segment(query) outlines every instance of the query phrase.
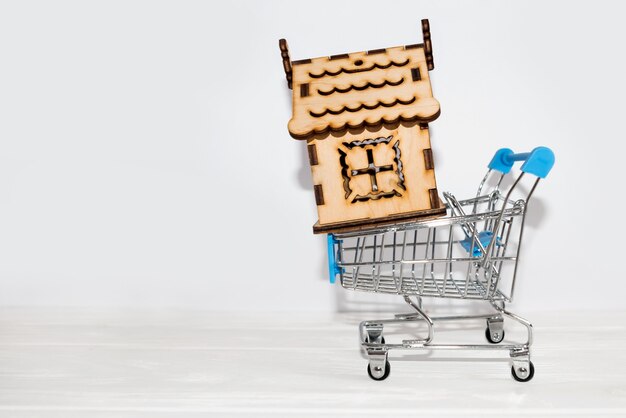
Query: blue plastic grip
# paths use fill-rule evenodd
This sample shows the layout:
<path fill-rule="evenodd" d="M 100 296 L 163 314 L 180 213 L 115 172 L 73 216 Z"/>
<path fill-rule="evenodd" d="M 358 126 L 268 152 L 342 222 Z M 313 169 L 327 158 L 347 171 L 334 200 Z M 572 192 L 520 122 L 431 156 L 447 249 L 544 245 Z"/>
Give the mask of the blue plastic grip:
<path fill-rule="evenodd" d="M 508 173 L 512 167 L 513 162 L 506 157 L 515 153 L 510 149 L 506 148 L 502 148 L 497 151 L 488 166 L 489 169 L 495 170 L 500 172 L 504 174 Z"/>
<path fill-rule="evenodd" d="M 504 174 L 508 173 L 516 161 L 524 161 L 521 170 L 525 173 L 529 173 L 541 178 L 545 178 L 553 167 L 555 160 L 554 154 L 548 147 L 538 147 L 527 153 L 520 153 L 516 154 L 511 150 L 507 148 L 498 149 L 488 166 L 491 169 L 496 170 Z"/>
<path fill-rule="evenodd" d="M 333 234 L 328 234 L 327 237 L 328 262 L 329 276 L 330 283 L 334 284 L 336 280 L 336 275 L 341 273 L 341 269 L 338 266 L 336 262 L 335 251 L 335 245 L 338 244 L 338 240 L 334 236 Z"/>
<path fill-rule="evenodd" d="M 521 168 L 523 172 L 532 174 L 541 178 L 545 178 L 551 170 L 555 162 L 555 157 L 553 151 L 546 147 L 536 147 L 530 154 Z"/>

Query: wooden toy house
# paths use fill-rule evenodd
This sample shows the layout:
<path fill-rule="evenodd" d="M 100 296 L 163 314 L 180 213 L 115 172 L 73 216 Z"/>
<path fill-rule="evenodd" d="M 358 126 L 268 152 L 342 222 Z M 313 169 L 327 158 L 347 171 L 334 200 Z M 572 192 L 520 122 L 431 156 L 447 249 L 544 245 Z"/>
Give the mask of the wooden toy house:
<path fill-rule="evenodd" d="M 440 105 L 433 96 L 428 72 L 434 68 L 428 21 L 423 19 L 422 28 L 424 43 L 296 61 L 290 61 L 287 43 L 283 38 L 279 43 L 288 84 L 293 91 L 293 115 L 288 125 L 290 134 L 293 138 L 306 141 L 313 180 L 319 220 L 313 227 L 315 233 L 324 233 L 353 228 L 361 228 L 420 217 L 446 214 L 438 196 L 429 134 L 428 123 L 436 119 L 440 112 Z"/>

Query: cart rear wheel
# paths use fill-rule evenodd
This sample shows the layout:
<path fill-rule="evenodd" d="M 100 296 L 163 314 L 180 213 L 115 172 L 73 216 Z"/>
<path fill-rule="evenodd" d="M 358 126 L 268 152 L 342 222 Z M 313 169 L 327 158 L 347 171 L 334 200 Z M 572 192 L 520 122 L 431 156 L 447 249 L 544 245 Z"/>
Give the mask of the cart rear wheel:
<path fill-rule="evenodd" d="M 524 367 L 519 367 L 516 369 L 514 365 L 511 368 L 511 372 L 514 379 L 519 382 L 528 382 L 533 378 L 534 374 L 534 365 L 530 360 L 529 363 L 528 370 Z"/>
<path fill-rule="evenodd" d="M 499 332 L 491 332 L 488 326 L 485 331 L 485 335 L 487 340 L 491 343 L 493 344 L 497 344 L 503 341 L 505 335 L 505 331 L 503 330 Z"/>
<path fill-rule="evenodd" d="M 379 377 L 375 377 L 375 376 L 372 372 L 370 363 L 369 365 L 368 363 L 367 370 L 368 374 L 373 380 L 380 381 L 384 380 L 389 376 L 390 372 L 390 364 L 387 360 L 385 363 L 385 369 L 384 374 L 383 374 Z"/>

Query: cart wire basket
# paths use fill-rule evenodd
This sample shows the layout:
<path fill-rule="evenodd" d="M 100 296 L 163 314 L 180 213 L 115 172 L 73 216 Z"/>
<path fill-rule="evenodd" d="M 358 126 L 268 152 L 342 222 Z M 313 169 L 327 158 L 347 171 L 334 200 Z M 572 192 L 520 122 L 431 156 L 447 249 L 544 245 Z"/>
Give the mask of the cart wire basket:
<path fill-rule="evenodd" d="M 515 154 L 512 150 L 505 148 L 498 150 L 489 164 L 487 173 L 481 182 L 475 197 L 467 200 L 458 200 L 450 193 L 443 194 L 447 210 L 445 217 L 388 225 L 365 230 L 328 234 L 329 269 L 331 284 L 339 277 L 341 286 L 350 290 L 401 295 L 411 308 L 411 313 L 395 315 L 394 319 L 362 321 L 359 327 L 361 343 L 369 361 L 367 369 L 370 377 L 375 380 L 385 380 L 391 371 L 387 352 L 396 349 L 447 350 L 508 350 L 512 362 L 511 372 L 515 380 L 523 382 L 531 380 L 534 374 L 534 366 L 530 359 L 530 348 L 532 344 L 532 326 L 529 321 L 505 309 L 505 304 L 513 300 L 527 205 L 540 180 L 548 175 L 554 163 L 554 154 L 548 147 L 537 147 L 532 152 Z M 487 320 L 485 333 L 488 344 L 438 344 L 434 342 L 435 323 L 441 321 L 478 320 Z M 490 311 L 484 314 L 431 317 L 424 311 L 421 300 L 426 297 L 487 301 Z M 385 342 L 383 330 L 386 325 L 400 325 L 412 322 L 426 323 L 426 331 L 421 335 L 394 344 Z M 525 326 L 527 339 L 519 343 L 504 343 L 504 317 Z M 515 161 L 523 161 L 519 175 L 514 180 L 507 179 Z M 532 175 L 530 184 L 523 180 L 526 175 Z M 513 195 L 522 197 L 513 201 Z"/>

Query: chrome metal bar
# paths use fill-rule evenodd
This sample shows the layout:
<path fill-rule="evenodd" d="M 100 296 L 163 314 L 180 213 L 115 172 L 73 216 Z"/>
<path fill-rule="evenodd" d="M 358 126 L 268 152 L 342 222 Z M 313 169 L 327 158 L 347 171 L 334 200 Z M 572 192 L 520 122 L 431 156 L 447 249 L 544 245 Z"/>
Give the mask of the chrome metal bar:
<path fill-rule="evenodd" d="M 448 242 L 447 246 L 446 257 L 448 261 L 445 266 L 444 277 L 444 283 L 443 285 L 445 289 L 446 287 L 449 274 L 451 279 L 452 271 L 452 262 L 450 261 L 452 258 L 452 227 L 449 227 L 449 231 Z"/>
<path fill-rule="evenodd" d="M 474 214 L 476 213 L 479 196 L 481 195 L 483 187 L 493 170 L 489 169 L 485 175 L 479 185 L 476 195 L 471 213 Z"/>
<path fill-rule="evenodd" d="M 373 263 L 365 261 L 366 262 L 348 263 L 341 263 L 341 267 L 352 267 L 356 265 L 363 266 L 373 264 L 376 266 L 381 265 L 391 265 L 399 263 L 403 264 L 426 265 L 433 263 L 446 263 L 453 262 L 451 263 L 464 262 L 476 262 L 478 258 L 456 257 L 452 257 L 450 258 L 445 258 L 431 259 L 427 258 L 423 259 L 398 261 L 394 263 L 393 260 L 383 260 Z M 516 257 L 511 256 L 507 257 L 493 257 L 492 260 L 495 261 L 516 261 Z"/>
<path fill-rule="evenodd" d="M 360 268 L 360 267 L 355 265 L 352 269 L 352 274 L 353 284 L 352 282 L 353 289 L 356 288 L 357 282 L 358 272 Z M 356 263 L 358 258 L 359 252 L 359 246 L 361 239 L 361 237 L 357 237 L 357 242 L 354 248 L 355 248 L 354 253 L 354 263 Z M 363 237 L 363 241 L 365 241 L 366 237 Z M 362 252 L 361 255 L 362 257 Z"/>
<path fill-rule="evenodd" d="M 425 280 L 426 274 L 425 276 L 426 268 L 426 264 L 427 264 L 429 260 L 427 258 L 430 242 L 430 237 L 431 229 L 428 229 L 427 233 L 428 233 L 426 240 L 427 244 L 425 250 L 424 256 L 424 260 L 420 260 L 420 261 L 424 261 L 423 266 L 422 278 L 421 282 L 421 286 L 420 290 L 423 291 Z"/>
<path fill-rule="evenodd" d="M 340 239 L 366 235 L 370 235 L 403 230 L 407 230 L 428 229 L 433 227 L 442 226 L 453 224 L 466 224 L 469 222 L 476 222 L 491 218 L 496 218 L 501 214 L 501 210 L 493 211 L 480 213 L 473 215 L 467 215 L 464 217 L 444 217 L 417 222 L 401 224 L 396 224 L 392 226 L 371 229 L 366 231 L 362 231 L 346 233 L 340 233 L 334 234 Z M 505 209 L 505 215 L 515 215 L 521 213 L 515 213 L 519 209 L 514 208 Z"/>
<path fill-rule="evenodd" d="M 524 173 L 522 172 L 518 177 L 507 193 L 505 199 L 505 203 L 502 208 L 496 222 L 495 223 L 492 230 L 493 236 L 496 237 L 498 236 L 498 232 L 500 225 L 502 219 L 506 208 L 506 203 L 509 199 L 511 194 L 523 177 Z M 485 263 L 489 263 L 489 258 L 494 245 L 496 240 L 492 239 L 489 243 L 487 253 L 486 251 L 487 256 L 484 261 Z"/>
<path fill-rule="evenodd" d="M 407 232 L 403 230 L 403 239 L 402 250 L 400 266 L 399 279 L 399 284 L 397 284 L 398 293 L 402 290 L 403 276 L 403 272 L 405 264 L 403 261 L 405 260 L 406 243 L 407 239 Z"/>
<path fill-rule="evenodd" d="M 526 327 L 528 335 L 526 343 L 524 345 L 529 348 L 533 342 L 533 328 L 531 323 L 527 320 L 513 313 L 506 310 L 504 306 L 500 306 L 496 303 L 492 301 L 491 303 L 494 308 L 503 315 L 507 317 L 516 321 Z"/>
<path fill-rule="evenodd" d="M 430 344 L 418 344 L 414 345 L 398 344 L 385 344 L 385 347 L 390 350 L 393 349 L 404 349 L 408 350 L 412 349 L 445 350 L 472 350 L 495 351 L 506 350 L 504 351 L 519 350 L 523 348 L 519 345 L 505 344 L 437 344 L 428 343 Z M 361 344 L 366 348 L 369 344 Z"/>
<path fill-rule="evenodd" d="M 393 232 L 392 254 L 392 266 L 391 264 L 392 270 L 392 277 L 397 288 L 397 281 L 395 273 L 396 271 L 396 247 L 397 235 L 397 231 Z M 382 250 L 383 252 L 384 250 L 384 246 Z"/>
<path fill-rule="evenodd" d="M 377 234 L 373 234 L 373 240 L 372 259 L 372 277 L 374 278 L 376 274 L 376 266 L 377 268 L 376 260 L 377 240 Z"/>
<path fill-rule="evenodd" d="M 493 190 L 490 194 L 488 202 L 486 211 L 491 212 L 496 211 L 496 205 L 498 201 L 502 200 L 503 208 L 506 208 L 507 201 L 502 198 L 499 190 Z M 493 218 L 489 218 L 485 219 L 484 226 L 484 230 L 493 230 Z"/>
<path fill-rule="evenodd" d="M 506 252 L 510 237 L 512 231 L 514 226 L 514 222 L 513 218 L 507 218 L 501 236 L 505 238 L 501 243 L 500 247 L 498 247 L 498 251 L 495 258 L 506 257 Z M 503 260 L 496 260 L 497 264 L 497 268 L 499 273 L 498 281 L 495 286 L 494 292 L 499 289 L 499 282 L 502 278 L 503 274 L 504 262 Z M 505 233 L 507 235 L 504 237 Z"/>
<path fill-rule="evenodd" d="M 345 251 L 354 251 L 356 246 L 348 246 L 344 245 L 343 247 Z M 440 240 L 435 242 L 435 244 L 441 246 L 447 244 L 448 240 Z M 419 242 L 415 244 L 418 248 L 419 247 L 427 245 L 427 242 Z M 372 245 L 368 245 L 363 248 L 366 250 L 370 250 L 374 247 Z M 386 244 L 384 249 L 388 249 L 394 246 L 390 244 Z M 454 244 L 460 244 L 461 240 L 456 240 L 452 239 Z M 407 244 L 408 247 L 412 247 L 415 245 L 409 241 Z M 397 231 L 400 232 L 409 232 L 409 230 Z M 439 228 L 447 227 L 449 226 L 445 225 Z M 360 238 L 366 237 L 368 235 L 364 235 Z M 380 248 L 380 246 L 377 247 Z M 432 245 L 432 241 L 431 242 Z"/>
<path fill-rule="evenodd" d="M 416 260 L 416 250 L 417 248 L 415 244 L 417 241 L 417 237 L 418 229 L 414 230 L 414 238 L 413 253 L 412 260 Z M 416 265 L 414 264 L 413 264 L 411 270 L 411 274 L 416 287 L 417 289 L 418 285 L 415 275 L 415 269 Z"/>
<path fill-rule="evenodd" d="M 466 296 L 468 292 L 470 279 L 472 275 L 472 267 L 476 268 L 475 266 L 475 262 L 468 262 L 467 265 L 467 269 L 465 281 L 464 286 L 464 296 Z"/>
<path fill-rule="evenodd" d="M 471 257 L 474 253 L 474 246 L 477 245 L 480 250 L 484 260 L 488 260 L 487 251 L 480 240 L 479 235 L 475 227 L 475 223 L 468 222 L 468 223 L 460 225 L 467 239 L 472 239 L 469 252 Z M 464 218 L 466 217 L 465 213 L 455 197 L 449 193 L 444 193 L 444 199 L 450 204 L 452 213 Z M 482 268 L 490 271 L 485 273 L 488 274 L 490 283 L 494 273 L 498 278 L 499 273 L 496 267 L 491 263 L 482 263 Z M 497 238 L 492 238 L 488 247 L 491 248 L 491 245 Z"/>
<path fill-rule="evenodd" d="M 377 272 L 375 290 L 377 290 L 380 279 L 380 275 L 381 271 L 382 263 L 384 252 L 384 246 L 385 234 L 381 234 L 381 248 L 379 254 L 379 258 L 378 263 L 376 263 L 377 268 Z"/>
<path fill-rule="evenodd" d="M 450 321 L 470 320 L 475 319 L 485 319 L 493 317 L 495 313 L 491 312 L 490 313 L 480 314 L 463 315 L 443 316 L 431 316 L 430 318 L 433 322 Z M 394 315 L 395 319 L 382 320 L 378 320 L 375 322 L 384 323 L 400 323 L 405 320 L 423 320 L 423 318 L 416 313 L 412 312 L 410 313 L 402 314 L 398 314 Z"/>
<path fill-rule="evenodd" d="M 424 344 L 424 345 L 428 344 L 432 341 L 434 334 L 434 325 L 432 320 L 428 316 L 421 308 L 421 299 L 419 299 L 419 305 L 415 303 L 411 300 L 409 296 L 404 296 L 405 302 L 414 309 L 415 309 L 418 315 L 423 318 L 423 320 L 427 323 L 428 329 L 428 335 L 426 339 L 421 339 L 411 340 L 410 339 L 411 343 Z M 403 344 L 405 343 L 403 340 Z"/>
<path fill-rule="evenodd" d="M 520 255 L 521 248 L 524 228 L 527 210 L 525 205 L 523 212 L 521 222 L 516 255 L 516 259 L 518 259 Z M 516 279 L 517 275 L 518 264 L 516 261 L 514 268 L 512 280 L 511 289 L 510 299 L 513 300 L 514 296 Z M 540 178 L 537 178 L 527 197 L 526 204 L 530 199 L 532 195 L 540 180 Z"/>
<path fill-rule="evenodd" d="M 431 255 L 431 259 L 434 259 L 435 257 L 436 243 L 435 245 L 436 239 L 436 235 L 437 229 L 436 227 L 432 229 L 432 240 Z M 433 263 L 429 263 L 430 267 L 430 275 L 431 279 L 435 282 L 436 281 L 434 272 L 435 264 Z M 445 294 L 446 289 L 443 285 L 442 288 L 443 294 Z M 421 306 L 421 299 L 420 301 L 420 308 Z"/>

